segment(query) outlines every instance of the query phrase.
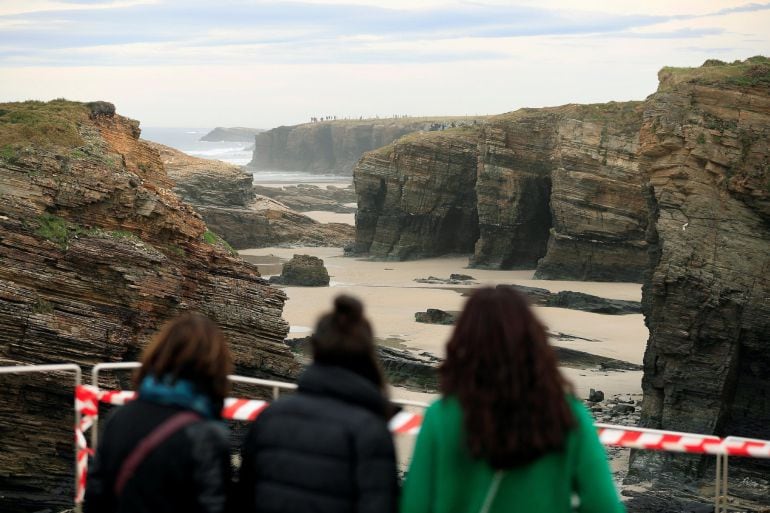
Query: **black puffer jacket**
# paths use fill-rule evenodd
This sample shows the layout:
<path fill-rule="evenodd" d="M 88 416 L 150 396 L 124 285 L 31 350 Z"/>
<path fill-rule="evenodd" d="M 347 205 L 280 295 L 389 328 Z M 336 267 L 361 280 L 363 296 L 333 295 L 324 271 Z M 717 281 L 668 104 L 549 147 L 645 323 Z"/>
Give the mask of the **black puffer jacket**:
<path fill-rule="evenodd" d="M 115 479 L 123 462 L 142 439 L 171 416 L 183 410 L 178 407 L 162 405 L 138 399 L 110 413 L 98 449 L 89 470 L 83 513 L 220 513 L 224 511 L 230 480 L 230 461 L 227 429 L 222 423 L 210 420 L 200 420 L 181 428 L 153 450 L 137 468 L 132 478 L 127 482 L 118 501 L 113 491 Z"/>
<path fill-rule="evenodd" d="M 313 512 L 348 513 L 391 513 L 397 510 L 398 490 L 394 445 L 383 414 L 386 404 L 378 389 L 369 381 L 350 371 L 337 367 L 314 364 L 300 377 L 298 394 L 280 400 L 265 410 L 251 427 L 243 446 L 241 474 L 238 489 L 238 510 L 244 513 L 298 513 Z"/>

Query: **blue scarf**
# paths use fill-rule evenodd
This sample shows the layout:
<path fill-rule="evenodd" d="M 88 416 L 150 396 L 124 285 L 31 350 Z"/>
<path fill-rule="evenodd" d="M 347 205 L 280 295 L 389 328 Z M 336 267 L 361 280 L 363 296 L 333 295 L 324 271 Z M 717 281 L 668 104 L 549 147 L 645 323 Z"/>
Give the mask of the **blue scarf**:
<path fill-rule="evenodd" d="M 154 376 L 147 376 L 142 380 L 139 390 L 139 398 L 164 405 L 179 406 L 196 412 L 206 418 L 213 419 L 219 418 L 211 399 L 198 391 L 196 386 L 190 380 L 180 379 L 173 381 L 172 376 L 166 375 L 159 380 Z"/>

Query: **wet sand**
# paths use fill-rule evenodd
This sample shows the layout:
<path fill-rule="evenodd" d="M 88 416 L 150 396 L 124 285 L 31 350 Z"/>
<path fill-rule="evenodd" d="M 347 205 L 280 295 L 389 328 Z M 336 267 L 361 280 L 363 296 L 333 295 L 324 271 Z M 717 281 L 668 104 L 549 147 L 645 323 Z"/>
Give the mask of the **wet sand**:
<path fill-rule="evenodd" d="M 338 213 L 327 211 L 306 211 L 301 213 L 316 221 L 322 223 L 341 223 L 355 226 L 355 213 Z"/>
<path fill-rule="evenodd" d="M 414 313 L 429 308 L 460 311 L 465 300 L 456 290 L 465 286 L 420 284 L 412 280 L 432 276 L 446 278 L 452 273 L 470 274 L 480 285 L 515 284 L 544 288 L 552 291 L 571 290 L 616 299 L 641 300 L 641 285 L 632 283 L 606 283 L 533 280 L 533 271 L 502 271 L 467 269 L 467 256 L 446 257 L 404 262 L 381 262 L 343 257 L 341 248 L 312 248 L 265 248 L 244 250 L 239 253 L 253 262 L 256 257 L 264 275 L 277 274 L 280 259 L 289 259 L 294 254 L 310 254 L 323 259 L 331 277 L 331 286 L 321 288 L 285 287 L 288 297 L 283 316 L 292 326 L 290 337 L 305 336 L 320 314 L 329 309 L 335 296 L 341 293 L 353 294 L 364 302 L 378 338 L 399 338 L 407 347 L 420 352 L 424 350 L 443 357 L 445 344 L 452 327 L 414 322 Z M 551 331 L 574 335 L 592 340 L 554 341 L 554 344 L 641 365 L 648 333 L 641 315 L 610 316 L 557 308 L 536 307 L 536 312 Z M 575 385 L 579 396 L 586 398 L 589 388 L 602 389 L 607 395 L 640 393 L 642 371 L 605 371 L 597 369 L 564 369 L 565 373 Z M 429 401 L 434 396 L 399 389 L 395 396 Z"/>

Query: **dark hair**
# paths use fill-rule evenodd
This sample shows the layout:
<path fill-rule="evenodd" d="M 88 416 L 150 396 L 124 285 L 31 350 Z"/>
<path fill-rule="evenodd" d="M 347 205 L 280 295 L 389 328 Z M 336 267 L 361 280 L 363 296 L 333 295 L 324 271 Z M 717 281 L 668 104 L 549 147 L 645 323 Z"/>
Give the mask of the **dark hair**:
<path fill-rule="evenodd" d="M 526 464 L 549 452 L 561 449 L 574 420 L 566 396 L 571 387 L 558 370 L 555 353 L 547 341 L 546 328 L 536 317 L 523 296 L 510 287 L 480 288 L 467 301 L 446 348 L 446 359 L 440 368 L 442 394 L 456 397 L 463 411 L 468 448 L 473 456 L 485 460 L 495 469 L 511 468 Z"/>
<path fill-rule="evenodd" d="M 358 300 L 346 294 L 335 297 L 333 311 L 322 316 L 317 323 L 315 331 L 311 338 L 311 346 L 314 361 L 322 364 L 338 366 L 356 373 L 374 383 L 387 398 L 387 383 L 377 357 L 372 328 L 369 322 L 363 315 L 363 304 Z"/>
<path fill-rule="evenodd" d="M 151 343 L 145 348 L 141 360 L 142 365 L 135 375 L 135 386 L 138 388 L 146 376 L 156 377 L 171 376 L 173 380 L 186 379 L 194 383 L 200 392 L 209 396 L 217 407 L 221 406 L 229 390 L 228 374 L 232 372 L 233 365 L 232 357 L 223 334 L 215 323 L 207 317 L 198 313 L 185 313 L 167 322 L 154 337 Z"/>

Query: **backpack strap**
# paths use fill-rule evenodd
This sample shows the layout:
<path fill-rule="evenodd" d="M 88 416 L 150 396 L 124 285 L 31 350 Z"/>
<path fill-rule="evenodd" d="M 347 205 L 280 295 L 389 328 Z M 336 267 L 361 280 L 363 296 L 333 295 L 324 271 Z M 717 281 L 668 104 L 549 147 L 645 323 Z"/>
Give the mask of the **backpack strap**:
<path fill-rule="evenodd" d="M 121 495 L 125 486 L 145 458 L 158 446 L 175 433 L 186 426 L 199 420 L 201 416 L 191 411 L 183 411 L 171 416 L 153 430 L 139 442 L 122 464 L 117 475 L 114 487 L 114 492 L 116 497 Z"/>

